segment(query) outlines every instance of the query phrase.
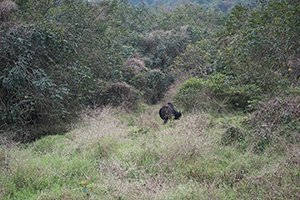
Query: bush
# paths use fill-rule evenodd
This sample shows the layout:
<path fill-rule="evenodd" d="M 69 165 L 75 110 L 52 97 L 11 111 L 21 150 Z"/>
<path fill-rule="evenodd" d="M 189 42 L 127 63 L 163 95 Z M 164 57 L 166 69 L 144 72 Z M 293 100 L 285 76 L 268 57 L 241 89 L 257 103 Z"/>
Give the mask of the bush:
<path fill-rule="evenodd" d="M 0 2 L 0 20 L 6 22 L 0 24 L 0 36 L 1 40 L 0 57 L 0 129 L 11 129 L 12 132 L 16 131 L 15 138 L 29 138 L 34 139 L 46 134 L 57 134 L 62 132 L 65 123 L 74 117 L 81 105 L 86 105 L 96 100 L 96 94 L 101 92 L 103 88 L 96 88 L 96 76 L 110 80 L 119 78 L 122 57 L 119 53 L 120 49 L 111 47 L 121 46 L 116 42 L 106 42 L 120 35 L 117 31 L 107 30 L 108 21 L 106 17 L 95 18 L 95 13 L 107 14 L 116 7 L 113 2 L 91 3 L 84 1 L 47 1 L 47 7 L 45 1 L 27 0 L 29 1 L 16 1 L 16 4 L 9 1 Z M 17 8 L 19 12 L 14 12 Z"/>
<path fill-rule="evenodd" d="M 191 44 L 187 46 L 184 53 L 179 56 L 177 56 L 172 67 L 171 66 L 171 71 L 179 76 L 183 77 L 186 76 L 193 76 L 203 77 L 212 74 L 214 71 L 218 71 L 218 67 L 216 67 L 216 63 L 217 55 L 216 48 L 215 44 L 213 40 L 205 40 L 207 39 L 199 41 L 198 40 L 195 44 Z"/>
<path fill-rule="evenodd" d="M 30 25 L 21 25 L 11 29 L 7 29 L 1 34 L 3 38 L 2 47 L 0 50 L 0 85 L 1 91 L 0 95 L 1 103 L 0 108 L 1 112 L 0 125 L 12 125 L 17 126 L 21 125 L 24 127 L 30 124 L 35 124 L 39 121 L 47 121 L 61 119 L 65 118 L 68 112 L 65 106 L 64 102 L 68 97 L 68 88 L 66 84 L 61 84 L 61 80 L 62 76 L 65 72 L 63 61 L 71 54 L 73 50 L 71 44 L 63 40 L 61 31 L 50 24 L 44 23 L 38 23 Z"/>
<path fill-rule="evenodd" d="M 183 83 L 179 88 L 179 89 L 176 93 L 175 92 L 174 99 L 177 105 L 178 104 L 182 107 L 187 111 L 191 111 L 193 109 L 201 108 L 205 108 L 207 104 L 208 100 L 208 96 L 206 96 L 205 91 L 205 81 L 201 79 L 197 78 L 191 78 Z"/>
<path fill-rule="evenodd" d="M 255 142 L 255 146 L 257 150 L 261 151 L 276 138 L 279 137 L 281 141 L 285 141 L 289 143 L 300 143 L 299 131 L 300 133 L 300 96 L 293 96 L 292 95 L 285 97 L 278 97 L 261 103 L 257 105 L 257 109 L 252 115 L 250 119 L 243 122 L 248 126 L 249 134 Z"/>
<path fill-rule="evenodd" d="M 5 22 L 10 20 L 10 19 L 17 9 L 17 4 L 15 2 L 8 0 L 4 1 L 1 1 L 0 4 L 0 22 Z"/>
<path fill-rule="evenodd" d="M 132 79 L 136 76 L 141 72 L 142 73 L 146 71 L 147 71 L 147 69 L 144 62 L 145 58 L 139 58 L 139 56 L 136 56 L 136 58 L 133 58 L 127 59 L 122 69 L 122 75 L 125 81 L 129 83 L 131 79 Z"/>
<path fill-rule="evenodd" d="M 261 89 L 255 85 L 251 84 L 240 83 L 240 80 L 239 80 L 234 77 L 226 76 L 223 74 L 218 73 L 218 74 L 208 77 L 207 81 L 206 82 L 208 86 L 214 95 L 219 99 L 228 99 L 228 103 L 229 103 L 236 109 L 240 108 L 240 109 L 244 110 L 247 106 L 249 101 L 256 99 L 261 99 Z"/>
<path fill-rule="evenodd" d="M 236 109 L 246 109 L 249 100 L 260 99 L 261 92 L 260 88 L 255 87 L 252 85 L 239 85 L 234 78 L 219 73 L 214 75 L 209 76 L 206 80 L 198 78 L 191 78 L 181 85 L 178 91 L 174 97 L 175 101 L 182 106 L 185 110 L 200 109 L 208 109 L 212 108 L 219 109 L 224 106 L 224 103 Z"/>
<path fill-rule="evenodd" d="M 141 55 L 146 57 L 149 59 L 145 66 L 151 69 L 157 69 L 164 70 L 168 68 L 174 61 L 175 57 L 179 55 L 182 51 L 183 52 L 191 36 L 191 32 L 190 32 L 185 29 L 172 30 L 174 31 L 166 30 L 168 31 L 160 30 L 156 30 L 151 32 L 138 34 L 136 33 L 131 35 L 129 39 L 128 43 L 136 49 L 140 50 Z"/>
<path fill-rule="evenodd" d="M 132 85 L 140 91 L 142 92 L 143 98 L 146 102 L 150 104 L 154 104 L 156 103 L 164 97 L 166 93 L 169 86 L 175 81 L 175 77 L 171 75 L 167 75 L 163 73 L 159 70 L 147 70 L 143 72 L 141 72 L 132 78 L 129 82 Z"/>
<path fill-rule="evenodd" d="M 127 84 L 127 83 L 122 82 L 120 83 L 101 83 L 100 88 L 102 88 L 101 90 L 99 89 L 96 95 L 96 98 L 95 103 L 101 105 L 107 105 L 109 104 L 115 106 L 124 105 L 122 106 L 126 109 L 133 110 L 137 108 L 139 100 L 140 93 L 133 87 Z"/>
<path fill-rule="evenodd" d="M 144 62 L 150 60 L 147 58 L 140 58 L 138 54 L 135 58 L 131 58 L 126 61 L 122 69 L 122 80 L 128 84 L 134 87 L 142 96 L 143 100 L 150 104 L 154 104 L 163 98 L 168 88 L 174 81 L 175 77 L 162 72 L 158 69 L 150 70 L 146 67 Z"/>
<path fill-rule="evenodd" d="M 297 1 L 281 1 L 271 0 L 269 1 L 262 1 L 255 6 L 236 5 L 232 10 L 226 23 L 224 23 L 224 28 L 220 34 L 219 44 L 221 53 L 218 60 L 222 63 L 227 74 L 233 74 L 241 79 L 244 83 L 254 85 L 261 88 L 266 93 L 281 93 L 282 91 L 277 89 L 284 87 L 286 83 L 290 84 L 292 83 L 297 84 L 297 80 L 300 74 L 299 55 L 299 26 L 300 8 Z"/>

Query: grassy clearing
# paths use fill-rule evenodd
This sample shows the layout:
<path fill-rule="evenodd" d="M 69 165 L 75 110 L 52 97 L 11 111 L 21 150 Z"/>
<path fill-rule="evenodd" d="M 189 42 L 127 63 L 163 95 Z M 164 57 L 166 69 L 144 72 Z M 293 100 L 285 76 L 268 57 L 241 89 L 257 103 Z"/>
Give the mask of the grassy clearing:
<path fill-rule="evenodd" d="M 107 107 L 99 110 L 88 110 L 82 113 L 81 121 L 70 131 L 64 136 L 48 136 L 28 145 L 15 144 L 1 138 L 0 169 L 0 199 L 299 199 L 300 195 L 300 149 L 298 144 L 292 144 L 279 151 L 276 145 L 270 146 L 262 154 L 255 154 L 251 145 L 241 143 L 224 146 L 221 142 L 222 134 L 231 126 L 239 126 L 245 116 L 238 113 L 212 115 L 202 112 L 194 112 L 184 115 L 180 121 L 172 121 L 164 125 L 157 112 L 160 106 L 150 106 L 142 105 L 138 113 L 127 113 L 120 110 Z M 79 183 L 87 180 L 87 194 L 83 193 L 83 188 Z"/>

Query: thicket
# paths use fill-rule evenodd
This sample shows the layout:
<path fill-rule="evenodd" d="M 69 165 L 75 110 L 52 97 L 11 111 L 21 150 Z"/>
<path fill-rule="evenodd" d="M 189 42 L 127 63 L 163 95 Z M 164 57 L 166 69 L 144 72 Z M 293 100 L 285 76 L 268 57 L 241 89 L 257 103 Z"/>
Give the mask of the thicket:
<path fill-rule="evenodd" d="M 254 144 L 254 148 L 255 152 L 260 152 L 264 151 L 266 147 L 270 144 L 274 144 L 274 146 L 278 146 L 279 151 L 284 151 L 280 148 L 282 148 L 286 145 L 295 144 L 299 144 L 300 140 L 299 134 L 300 132 L 300 95 L 294 96 L 280 97 L 272 99 L 262 102 L 257 106 L 257 110 L 250 119 L 244 121 L 244 123 L 249 131 L 250 139 Z"/>
<path fill-rule="evenodd" d="M 299 7 L 298 1 L 271 1 L 268 3 L 261 3 L 254 8 L 243 6 L 236 6 L 232 11 L 225 25 L 225 29 L 220 34 L 221 36 L 220 41 L 222 54 L 219 56 L 224 64 L 224 70 L 228 73 L 232 73 L 244 83 L 252 83 L 262 88 L 264 92 L 275 93 L 279 90 L 283 90 L 285 86 L 298 84 L 298 79 L 300 74 L 299 61 L 299 29 L 300 31 L 299 12 Z"/>
<path fill-rule="evenodd" d="M 62 132 L 64 124 L 70 117 L 76 115 L 79 106 L 93 101 L 93 94 L 97 88 L 95 79 L 97 70 L 94 60 L 102 57 L 104 63 L 111 61 L 118 62 L 118 56 L 113 59 L 115 52 L 110 49 L 112 45 L 107 44 L 107 40 L 111 37 L 115 37 L 113 33 L 105 34 L 110 17 L 106 17 L 115 6 L 113 2 L 105 2 L 95 5 L 80 1 L 41 1 L 29 0 L 25 1 L 0 1 L 2 13 L 1 25 L 0 73 L 1 103 L 0 107 L 1 113 L 0 124 L 1 128 L 17 131 L 17 140 L 26 135 L 28 140 L 32 140 L 41 135 L 50 133 L 55 134 Z M 4 10 L 11 7 L 9 11 Z M 100 51 L 98 46 L 102 46 Z M 99 34 L 103 37 L 98 38 Z"/>
<path fill-rule="evenodd" d="M 65 124 L 75 117 L 82 107 L 107 105 L 122 106 L 126 109 L 139 111 L 136 115 L 107 107 L 86 112 L 80 126 L 63 137 L 47 137 L 14 151 L 6 148 L 12 142 L 1 136 L 2 153 L 0 159 L 3 174 L 0 178 L 5 183 L 2 188 L 4 198 L 26 198 L 30 196 L 44 198 L 91 198 L 85 193 L 106 198 L 160 198 L 200 198 L 230 198 L 237 199 L 268 198 L 299 199 L 299 155 L 300 109 L 299 88 L 300 62 L 299 58 L 300 6 L 297 0 L 259 2 L 255 7 L 240 5 L 233 7 L 231 12 L 225 15 L 216 10 L 207 10 L 194 4 L 181 5 L 172 12 L 161 6 L 151 9 L 144 4 L 135 6 L 123 1 L 108 1 L 96 2 L 72 0 L 28 0 L 0 1 L 0 128 L 17 140 L 30 141 L 47 134 L 63 133 Z M 140 101 L 154 104 L 162 100 L 169 86 L 178 78 L 187 79 L 174 96 L 176 107 L 185 108 L 188 113 L 181 121 L 172 122 L 160 130 L 161 122 L 157 115 L 158 105 L 152 107 L 138 106 Z M 244 111 L 247 115 L 237 112 L 232 117 L 226 107 Z M 95 182 L 88 188 L 86 182 L 90 180 Z M 40 178 L 36 178 L 36 172 L 40 172 Z M 200 110 L 217 111 L 209 113 Z"/>
<path fill-rule="evenodd" d="M 254 110 L 255 103 L 277 95 L 287 95 L 296 94 L 299 74 L 299 5 L 296 1 L 272 1 L 257 3 L 255 7 L 248 5 L 237 5 L 226 15 L 216 10 L 208 10 L 195 4 L 184 4 L 171 11 L 166 6 L 148 7 L 145 3 L 138 6 L 130 4 L 126 1 L 62 1 L 52 0 L 48 1 L 24 0 L 15 1 L 0 1 L 1 16 L 0 83 L 0 112 L 0 128 L 13 131 L 32 140 L 44 134 L 62 133 L 65 123 L 72 119 L 83 106 L 92 105 L 123 105 L 129 109 L 136 109 L 140 100 L 154 105 L 163 98 L 170 85 L 178 78 L 183 79 L 193 78 L 182 85 L 174 97 L 178 104 L 188 110 L 216 106 L 220 108 L 227 106 L 242 110 L 250 109 Z"/>
<path fill-rule="evenodd" d="M 57 134 L 63 132 L 65 124 L 75 117 L 82 107 L 89 105 L 122 105 L 130 109 L 135 109 L 140 101 L 144 101 L 150 104 L 156 103 L 163 98 L 169 86 L 175 81 L 176 77 L 170 68 L 176 57 L 183 53 L 188 45 L 206 37 L 217 29 L 224 19 L 222 14 L 215 10 L 208 11 L 198 6 L 188 4 L 179 7 L 173 12 L 166 11 L 163 7 L 150 8 L 144 4 L 135 6 L 125 1 L 108 1 L 96 2 L 68 0 L 64 1 L 52 0 L 19 0 L 14 2 L 9 0 L 2 1 L 0 3 L 1 17 L 0 82 L 1 94 L 0 115 L 0 126 L 2 130 L 10 130 L 16 133 L 15 140 L 33 140 L 45 134 Z"/>
<path fill-rule="evenodd" d="M 201 88 L 198 80 L 191 80 L 183 85 L 176 98 L 180 101 L 180 98 L 187 98 L 188 95 L 204 95 L 203 88 L 211 93 L 211 98 L 215 97 L 223 99 L 227 98 L 229 103 L 233 104 L 237 108 L 253 108 L 252 102 L 256 102 L 260 100 L 267 99 L 273 96 L 288 95 L 296 92 L 299 82 L 300 69 L 299 66 L 299 33 L 300 28 L 299 19 L 299 4 L 295 1 L 270 1 L 267 3 L 261 3 L 254 7 L 239 5 L 235 6 L 230 13 L 226 22 L 219 33 L 217 37 L 209 41 L 202 41 L 187 47 L 185 53 L 176 59 L 175 66 L 177 73 L 193 75 L 203 79 Z M 198 88 L 197 92 L 194 91 L 190 93 L 186 89 L 190 87 L 193 88 Z M 184 105 L 189 109 L 193 106 L 191 102 L 190 105 Z M 211 86 L 212 83 L 216 83 L 216 86 Z"/>
<path fill-rule="evenodd" d="M 227 12 L 231 10 L 231 8 L 238 4 L 241 4 L 246 5 L 244 4 L 253 5 L 255 2 L 255 0 L 147 0 L 143 1 L 139 0 L 129 0 L 130 3 L 137 5 L 139 5 L 143 3 L 147 3 L 145 4 L 150 7 L 154 7 L 160 5 L 167 5 L 167 8 L 171 10 L 174 9 L 179 6 L 185 4 L 193 3 L 197 4 L 206 9 L 218 9 L 223 12 Z"/>
<path fill-rule="evenodd" d="M 286 144 L 299 142 L 299 122 L 298 118 L 300 65 L 299 58 L 300 50 L 299 37 L 300 25 L 299 16 L 300 6 L 298 1 L 262 1 L 254 6 L 236 5 L 229 14 L 225 24 L 214 38 L 208 40 L 204 40 L 188 46 L 183 54 L 177 57 L 173 66 L 176 73 L 193 77 L 182 84 L 174 97 L 176 103 L 188 110 L 199 109 L 219 111 L 225 107 L 229 107 L 246 112 L 252 112 L 243 126 L 244 131 L 240 131 L 237 127 L 231 127 L 224 134 L 224 143 L 231 143 L 245 137 L 246 141 L 239 141 L 241 146 L 252 146 L 256 152 L 263 152 L 268 145 L 272 144 L 277 145 L 281 148 Z"/>
<path fill-rule="evenodd" d="M 256 88 L 255 85 L 247 84 L 242 85 L 238 85 L 232 77 L 220 73 L 216 73 L 218 74 L 208 76 L 206 80 L 199 78 L 191 78 L 181 85 L 174 97 L 175 101 L 181 105 L 185 110 L 190 111 L 196 108 L 206 110 L 218 110 L 231 107 L 231 108 L 244 110 L 248 107 L 248 102 L 261 99 L 261 93 L 260 88 Z"/>

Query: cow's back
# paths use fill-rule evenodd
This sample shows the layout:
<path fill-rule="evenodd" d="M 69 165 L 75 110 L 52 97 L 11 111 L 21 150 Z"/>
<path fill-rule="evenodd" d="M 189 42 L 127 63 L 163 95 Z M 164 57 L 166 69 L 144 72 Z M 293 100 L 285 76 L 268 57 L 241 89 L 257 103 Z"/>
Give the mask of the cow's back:
<path fill-rule="evenodd" d="M 164 121 L 164 123 L 168 123 L 167 122 L 170 118 L 171 120 L 174 114 L 173 111 L 173 109 L 168 106 L 163 106 L 159 111 L 160 118 L 161 117 Z"/>

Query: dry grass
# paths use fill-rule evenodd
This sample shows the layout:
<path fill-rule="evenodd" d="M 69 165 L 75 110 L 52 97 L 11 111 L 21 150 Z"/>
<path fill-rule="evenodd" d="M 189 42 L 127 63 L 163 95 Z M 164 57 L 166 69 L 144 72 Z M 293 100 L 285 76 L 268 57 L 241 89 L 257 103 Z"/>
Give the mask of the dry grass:
<path fill-rule="evenodd" d="M 292 145 L 286 153 L 273 155 L 269 150 L 262 155 L 257 155 L 249 151 L 241 152 L 233 146 L 220 146 L 221 135 L 225 129 L 224 125 L 221 125 L 208 114 L 200 111 L 185 114 L 181 120 L 171 121 L 164 125 L 158 114 L 159 105 L 155 106 L 141 105 L 137 113 L 129 113 L 119 108 L 106 107 L 82 112 L 80 121 L 64 136 L 50 136 L 23 147 L 14 145 L 6 147 L 1 143 L 1 149 L 6 148 L 6 165 L 1 165 L 0 187 L 1 199 L 145 199 L 244 199 L 259 198 L 266 199 L 283 198 L 296 199 L 299 195 L 299 182 L 295 169 L 299 169 L 299 145 Z M 88 190 L 89 197 L 85 195 L 78 183 L 84 180 L 89 181 Z M 237 116 L 229 117 L 235 121 L 240 120 Z M 294 193 L 289 196 L 289 190 Z M 281 186 L 276 184 L 281 182 Z"/>

